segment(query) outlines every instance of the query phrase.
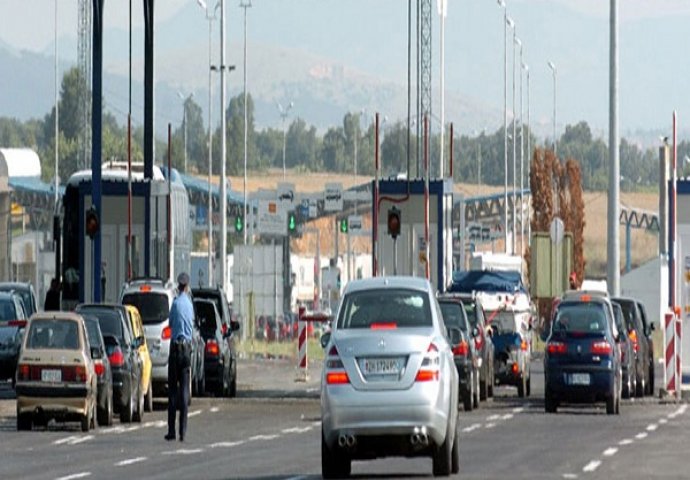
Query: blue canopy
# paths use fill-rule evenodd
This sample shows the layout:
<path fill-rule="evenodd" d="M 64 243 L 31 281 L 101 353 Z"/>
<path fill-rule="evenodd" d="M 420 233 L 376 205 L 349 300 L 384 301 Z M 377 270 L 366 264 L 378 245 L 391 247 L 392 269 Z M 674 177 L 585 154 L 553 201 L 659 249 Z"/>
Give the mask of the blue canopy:
<path fill-rule="evenodd" d="M 523 283 L 520 273 L 515 271 L 487 271 L 474 270 L 470 271 L 459 271 L 453 272 L 452 282 L 448 289 L 448 292 L 459 293 L 471 293 L 476 291 L 496 293 L 527 293 L 527 289 Z"/>

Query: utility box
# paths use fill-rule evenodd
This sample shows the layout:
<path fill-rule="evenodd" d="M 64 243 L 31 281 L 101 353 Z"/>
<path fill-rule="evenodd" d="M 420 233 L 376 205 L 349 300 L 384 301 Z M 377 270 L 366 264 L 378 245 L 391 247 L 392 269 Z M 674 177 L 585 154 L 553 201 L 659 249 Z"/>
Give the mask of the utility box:
<path fill-rule="evenodd" d="M 429 184 L 428 199 L 429 203 L 428 220 L 428 233 L 425 227 L 425 213 L 426 207 L 425 182 L 421 179 L 409 180 L 388 179 L 378 181 L 378 208 L 374 210 L 377 215 L 377 220 L 372 231 L 372 236 L 374 257 L 372 262 L 374 274 L 380 276 L 403 275 L 428 278 L 439 292 L 443 292 L 452 280 L 452 221 L 453 193 L 451 180 L 431 180 Z M 372 190 L 376 198 L 376 182 L 374 182 Z M 372 202 L 376 206 L 376 199 Z"/>
<path fill-rule="evenodd" d="M 571 233 L 565 233 L 560 242 L 554 242 L 548 232 L 533 232 L 531 243 L 530 270 L 530 294 L 535 298 L 551 298 L 560 296 L 568 287 L 568 278 L 573 269 L 574 262 L 573 247 L 573 238 Z"/>

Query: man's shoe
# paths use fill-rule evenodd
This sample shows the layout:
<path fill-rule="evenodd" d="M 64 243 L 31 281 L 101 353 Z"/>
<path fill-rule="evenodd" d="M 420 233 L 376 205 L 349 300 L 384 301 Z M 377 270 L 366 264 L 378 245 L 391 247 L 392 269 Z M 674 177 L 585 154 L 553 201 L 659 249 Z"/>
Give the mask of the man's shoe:
<path fill-rule="evenodd" d="M 166 441 L 170 441 L 175 440 L 175 434 L 173 433 L 167 433 L 164 438 Z"/>
<path fill-rule="evenodd" d="M 184 436 L 182 435 L 180 435 L 179 440 L 180 442 L 184 442 Z"/>

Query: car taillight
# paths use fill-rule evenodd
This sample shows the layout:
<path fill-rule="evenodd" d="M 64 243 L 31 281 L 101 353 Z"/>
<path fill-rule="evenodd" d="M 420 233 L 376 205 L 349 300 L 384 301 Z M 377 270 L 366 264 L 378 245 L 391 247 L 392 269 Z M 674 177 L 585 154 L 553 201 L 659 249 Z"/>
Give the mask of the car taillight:
<path fill-rule="evenodd" d="M 633 350 L 638 353 L 639 348 L 637 334 L 635 330 L 631 330 L 629 333 L 629 337 L 631 341 L 633 346 Z"/>
<path fill-rule="evenodd" d="M 597 341 L 592 343 L 591 348 L 591 353 L 597 355 L 610 355 L 612 352 L 612 347 L 610 343 L 606 341 Z"/>
<path fill-rule="evenodd" d="M 552 341 L 547 344 L 547 352 L 552 355 L 559 355 L 567 353 L 567 346 L 564 342 Z"/>
<path fill-rule="evenodd" d="M 167 326 L 163 328 L 161 336 L 162 340 L 169 340 L 171 337 L 171 327 L 169 326 Z"/>
<path fill-rule="evenodd" d="M 346 372 L 342 371 L 336 371 L 334 372 L 328 372 L 326 375 L 326 383 L 329 385 L 349 384 L 349 378 Z"/>
<path fill-rule="evenodd" d="M 26 326 L 27 322 L 26 320 L 11 320 L 9 321 L 8 321 L 7 325 L 11 327 L 16 327 L 23 328 Z"/>
<path fill-rule="evenodd" d="M 326 383 L 329 385 L 341 385 L 350 383 L 348 374 L 342 369 L 344 368 L 338 352 L 337 348 L 334 344 L 329 350 L 326 362 L 326 369 L 335 371 L 328 371 L 326 374 Z"/>
<path fill-rule="evenodd" d="M 97 361 L 94 365 L 96 375 L 100 377 L 104 375 L 105 371 L 105 367 L 103 363 L 101 361 Z"/>
<path fill-rule="evenodd" d="M 433 343 L 431 343 L 427 350 L 427 354 L 423 360 L 420 368 L 415 378 L 415 382 L 438 381 L 440 377 L 440 360 L 438 354 L 438 347 Z"/>
<path fill-rule="evenodd" d="M 122 351 L 119 347 L 115 347 L 115 348 L 109 356 L 109 360 L 112 367 L 120 367 L 124 366 L 124 356 Z"/>
<path fill-rule="evenodd" d="M 224 337 L 227 333 L 228 328 L 227 324 L 223 323 L 221 329 L 222 334 Z"/>
<path fill-rule="evenodd" d="M 522 340 L 520 346 L 521 350 L 523 351 L 527 351 L 528 349 L 528 343 L 524 340 Z"/>
<path fill-rule="evenodd" d="M 380 322 L 376 323 L 372 323 L 370 326 L 370 329 L 375 330 L 385 330 L 396 329 L 397 327 L 397 323 L 393 322 Z"/>
<path fill-rule="evenodd" d="M 26 381 L 30 380 L 30 366 L 26 364 L 19 364 L 17 370 L 17 380 L 22 381 Z"/>
<path fill-rule="evenodd" d="M 77 382 L 85 382 L 87 378 L 87 374 L 86 367 L 84 366 L 75 366 L 74 369 L 75 377 L 74 381 Z"/>
<path fill-rule="evenodd" d="M 205 349 L 205 353 L 210 356 L 218 356 L 219 354 L 219 348 L 218 344 L 216 340 L 210 339 L 206 342 Z"/>
<path fill-rule="evenodd" d="M 454 356 L 467 356 L 469 352 L 469 348 L 468 343 L 464 340 L 462 340 L 459 344 L 453 347 L 452 352 Z"/>

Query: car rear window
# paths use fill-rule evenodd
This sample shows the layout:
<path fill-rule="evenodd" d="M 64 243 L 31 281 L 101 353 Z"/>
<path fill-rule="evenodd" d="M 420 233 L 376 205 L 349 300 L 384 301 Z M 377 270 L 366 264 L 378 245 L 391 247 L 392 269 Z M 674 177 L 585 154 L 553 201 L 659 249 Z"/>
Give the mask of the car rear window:
<path fill-rule="evenodd" d="M 619 332 L 624 332 L 627 330 L 620 305 L 614 303 L 612 306 L 613 308 L 616 327 Z"/>
<path fill-rule="evenodd" d="M 337 328 L 349 329 L 354 328 L 377 328 L 377 326 L 384 326 L 388 328 L 423 327 L 432 325 L 431 310 L 427 294 L 419 291 L 406 289 L 378 289 L 353 292 L 348 294 L 343 300 L 343 305 L 338 319 Z"/>
<path fill-rule="evenodd" d="M 194 298 L 206 299 L 210 300 L 214 302 L 218 311 L 221 316 L 223 315 L 222 300 L 220 295 L 214 292 L 197 291 L 193 293 Z"/>
<path fill-rule="evenodd" d="M 607 326 L 607 320 L 605 314 L 603 305 L 596 303 L 588 303 L 562 303 L 558 309 L 556 318 L 553 325 L 553 331 L 558 331 L 574 333 L 605 333 Z"/>
<path fill-rule="evenodd" d="M 447 327 L 455 327 L 460 329 L 465 332 L 467 331 L 467 324 L 462 314 L 463 306 L 455 302 L 441 302 L 439 303 L 443 317 L 444 323 Z"/>
<path fill-rule="evenodd" d="M 77 310 L 81 313 L 87 313 L 96 317 L 99 323 L 102 335 L 111 335 L 117 338 L 121 345 L 124 341 L 124 335 L 121 316 L 117 311 L 100 308 L 87 308 L 89 307 Z"/>
<path fill-rule="evenodd" d="M 78 330 L 78 324 L 74 321 L 70 320 L 50 319 L 36 319 L 31 321 L 27 338 L 26 349 L 48 349 L 71 350 L 76 350 L 80 348 L 80 344 Z"/>
<path fill-rule="evenodd" d="M 199 319 L 201 332 L 204 337 L 215 336 L 217 329 L 217 325 L 216 310 L 213 303 L 203 302 L 195 302 L 195 307 L 197 315 Z"/>
<path fill-rule="evenodd" d="M 14 302 L 10 300 L 6 299 L 4 300 L 0 300 L 0 321 L 6 321 L 13 320 L 17 319 L 17 314 Z"/>
<path fill-rule="evenodd" d="M 166 320 L 169 315 L 169 304 L 168 295 L 149 292 L 150 293 L 132 293 L 124 295 L 122 303 L 136 307 L 138 309 L 144 325 L 160 323 Z"/>
<path fill-rule="evenodd" d="M 85 323 L 88 337 L 89 345 L 93 347 L 103 347 L 101 341 L 101 337 L 98 319 L 94 317 L 85 318 Z"/>
<path fill-rule="evenodd" d="M 470 324 L 473 328 L 477 326 L 477 318 L 475 309 L 475 305 L 471 303 L 463 302 L 466 315 Z"/>

